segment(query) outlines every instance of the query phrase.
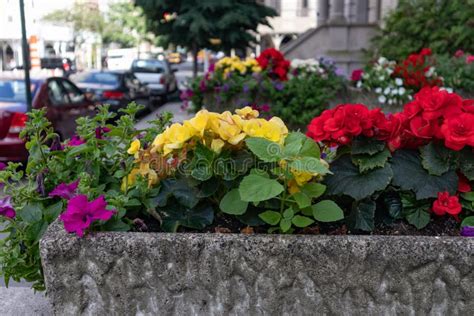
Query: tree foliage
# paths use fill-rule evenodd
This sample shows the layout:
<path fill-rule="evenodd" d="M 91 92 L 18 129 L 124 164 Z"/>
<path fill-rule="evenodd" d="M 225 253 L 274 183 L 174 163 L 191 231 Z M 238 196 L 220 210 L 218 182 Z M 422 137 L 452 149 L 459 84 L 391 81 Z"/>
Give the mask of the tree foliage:
<path fill-rule="evenodd" d="M 390 59 L 401 60 L 411 53 L 418 51 L 424 47 L 429 47 L 437 54 L 452 54 L 457 50 L 474 51 L 474 0 L 400 0 L 398 6 L 386 18 L 386 24 L 379 35 L 374 38 L 374 52 Z"/>
<path fill-rule="evenodd" d="M 198 50 L 204 48 L 211 48 L 217 50 L 229 50 L 233 48 L 245 48 L 255 41 L 255 34 L 259 24 L 269 25 L 266 17 L 276 16 L 276 12 L 272 9 L 254 1 L 242 0 L 137 0 L 136 5 L 142 7 L 147 18 L 147 24 L 150 31 L 157 35 L 163 36 L 164 43 L 183 46 L 193 51 L 195 56 Z"/>

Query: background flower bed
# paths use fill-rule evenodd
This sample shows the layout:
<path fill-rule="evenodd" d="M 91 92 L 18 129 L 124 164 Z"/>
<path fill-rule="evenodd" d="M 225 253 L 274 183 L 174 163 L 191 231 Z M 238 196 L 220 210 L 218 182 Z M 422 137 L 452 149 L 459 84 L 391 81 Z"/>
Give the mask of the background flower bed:
<path fill-rule="evenodd" d="M 268 49 L 255 59 L 224 58 L 211 67 L 205 75 L 192 81 L 188 90 L 184 91 L 181 96 L 186 105 L 195 112 L 204 107 L 211 111 L 218 111 L 233 110 L 246 106 L 250 106 L 268 116 L 277 116 L 284 120 L 290 127 L 304 129 L 306 122 L 330 106 L 330 101 L 343 91 L 344 85 L 344 79 L 336 73 L 336 68 L 332 62 L 327 60 L 293 60 L 291 64 L 276 49 Z M 255 67 L 245 66 L 251 64 Z"/>

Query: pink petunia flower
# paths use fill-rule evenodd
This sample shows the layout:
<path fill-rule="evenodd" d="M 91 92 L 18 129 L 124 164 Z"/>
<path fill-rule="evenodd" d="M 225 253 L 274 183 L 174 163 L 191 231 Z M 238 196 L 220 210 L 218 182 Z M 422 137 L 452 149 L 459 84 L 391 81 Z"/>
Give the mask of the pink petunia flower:
<path fill-rule="evenodd" d="M 76 233 L 77 236 L 82 237 L 84 236 L 84 231 L 90 227 L 93 222 L 99 220 L 106 221 L 110 219 L 116 211 L 106 209 L 107 204 L 103 195 L 93 201 L 89 202 L 86 195 L 79 195 L 69 200 L 66 211 L 60 215 L 60 220 L 63 221 L 65 230 L 70 233 Z"/>
<path fill-rule="evenodd" d="M 60 197 L 64 199 L 69 200 L 75 196 L 76 194 L 77 188 L 80 181 L 79 179 L 69 184 L 62 183 L 57 186 L 54 190 L 49 193 L 49 197 Z"/>
<path fill-rule="evenodd" d="M 11 203 L 11 197 L 9 196 L 3 197 L 5 198 L 0 199 L 0 216 L 4 216 L 10 218 L 14 218 L 16 215 L 16 213 Z"/>
<path fill-rule="evenodd" d="M 468 55 L 466 58 L 466 64 L 470 64 L 470 63 L 474 62 L 474 55 Z"/>
<path fill-rule="evenodd" d="M 5 163 L 1 162 L 0 163 L 0 171 L 4 170 L 5 168 L 6 170 L 7 165 Z"/>
<path fill-rule="evenodd" d="M 99 127 L 95 129 L 96 139 L 104 139 L 104 134 L 109 132 L 111 131 L 110 128 L 106 127 Z"/>
<path fill-rule="evenodd" d="M 81 145 L 85 143 L 85 141 L 78 136 L 76 135 L 74 135 L 67 144 L 67 146 L 74 147 L 80 146 Z"/>

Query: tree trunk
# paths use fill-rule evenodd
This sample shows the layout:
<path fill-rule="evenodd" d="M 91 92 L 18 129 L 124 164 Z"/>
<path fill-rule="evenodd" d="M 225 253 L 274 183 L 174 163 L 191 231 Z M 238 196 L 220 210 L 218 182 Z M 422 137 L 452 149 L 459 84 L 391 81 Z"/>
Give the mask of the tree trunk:
<path fill-rule="evenodd" d="M 195 41 L 192 45 L 193 63 L 193 78 L 195 78 L 197 77 L 198 69 L 198 47 L 196 42 Z"/>

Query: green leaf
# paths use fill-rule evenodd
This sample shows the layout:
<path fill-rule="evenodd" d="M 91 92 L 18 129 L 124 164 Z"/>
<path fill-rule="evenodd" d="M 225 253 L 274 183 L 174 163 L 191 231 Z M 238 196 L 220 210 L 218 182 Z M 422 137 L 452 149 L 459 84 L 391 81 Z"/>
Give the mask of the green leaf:
<path fill-rule="evenodd" d="M 451 167 L 456 165 L 460 153 L 450 150 L 441 143 L 430 142 L 429 144 L 420 148 L 421 157 L 423 166 L 429 173 L 431 175 L 439 176 L 447 172 Z"/>
<path fill-rule="evenodd" d="M 245 213 L 247 209 L 248 205 L 248 202 L 242 201 L 238 189 L 234 189 L 230 191 L 222 198 L 222 199 L 219 205 L 222 212 L 233 215 L 241 215 Z"/>
<path fill-rule="evenodd" d="M 458 184 L 458 178 L 455 171 L 451 170 L 440 176 L 431 175 L 423 168 L 418 152 L 411 150 L 397 150 L 393 156 L 391 163 L 394 175 L 393 180 L 393 184 L 400 187 L 403 190 L 413 190 L 416 194 L 416 199 L 436 198 L 438 192 L 447 191 L 453 194 L 456 192 Z"/>
<path fill-rule="evenodd" d="M 421 229 L 425 227 L 430 221 L 430 214 L 426 211 L 419 208 L 417 208 L 412 212 L 407 215 L 406 216 L 407 221 L 418 229 Z"/>
<path fill-rule="evenodd" d="M 214 212 L 213 208 L 209 205 L 199 205 L 193 208 L 187 208 L 179 204 L 173 204 L 168 206 L 163 210 L 161 212 L 163 217 L 163 221 L 162 228 L 166 231 L 174 231 L 180 226 L 182 226 L 194 229 L 202 229 L 209 225 L 213 223 L 214 217 Z"/>
<path fill-rule="evenodd" d="M 263 138 L 257 137 L 253 137 L 246 139 L 246 143 L 251 152 L 255 154 L 258 158 L 265 162 L 275 162 L 281 160 L 281 146 L 276 143 Z"/>
<path fill-rule="evenodd" d="M 321 222 L 332 222 L 340 220 L 344 218 L 344 214 L 342 209 L 334 202 L 330 200 L 324 200 L 317 203 L 312 206 L 312 214 L 315 219 Z"/>
<path fill-rule="evenodd" d="M 252 202 L 258 202 L 267 200 L 277 196 L 283 192 L 284 188 L 277 180 L 271 179 L 257 175 L 247 175 L 241 182 L 239 188 L 239 192 L 241 197 L 243 201 Z"/>
<path fill-rule="evenodd" d="M 367 172 L 363 174 L 359 173 L 359 168 L 353 164 L 349 155 L 344 155 L 331 164 L 332 175 L 326 176 L 327 194 L 332 195 L 338 195 L 342 194 L 350 196 L 357 200 L 363 199 L 373 194 L 374 192 L 384 190 L 391 181 L 393 174 L 389 163 L 382 168 L 378 168 Z"/>
<path fill-rule="evenodd" d="M 395 219 L 400 219 L 401 217 L 403 206 L 401 199 L 397 192 L 389 191 L 384 194 L 382 199 L 383 205 L 387 212 L 390 216 L 391 217 Z"/>
<path fill-rule="evenodd" d="M 320 160 L 320 159 L 312 157 L 303 157 L 303 158 L 295 160 L 289 163 L 289 167 L 296 170 L 304 172 L 306 172 L 314 174 L 321 174 L 323 175 L 329 173 L 329 170 L 326 165 L 323 164 Z"/>
<path fill-rule="evenodd" d="M 280 222 L 281 218 L 281 214 L 279 212 L 273 211 L 266 211 L 264 212 L 259 214 L 258 216 L 266 223 L 270 225 L 276 225 Z"/>
<path fill-rule="evenodd" d="M 385 149 L 372 155 L 367 154 L 353 155 L 352 158 L 353 163 L 359 166 L 359 169 L 361 173 L 377 168 L 381 168 L 384 167 L 389 157 L 391 157 L 390 151 L 387 149 Z"/>
<path fill-rule="evenodd" d="M 194 187 L 189 184 L 186 180 L 182 179 L 179 180 L 175 179 L 167 179 L 160 182 L 161 186 L 161 189 L 158 195 L 155 199 L 156 204 L 160 207 L 166 206 L 170 197 L 174 196 L 177 201 L 182 205 L 188 208 L 192 208 L 196 206 L 199 201 L 198 194 L 199 191 Z"/>
<path fill-rule="evenodd" d="M 372 200 L 363 200 L 353 206 L 353 207 L 347 221 L 350 227 L 355 230 L 372 231 L 374 228 L 374 220 L 376 205 Z"/>
<path fill-rule="evenodd" d="M 371 138 L 363 136 L 360 136 L 355 138 L 352 142 L 351 151 L 353 155 L 366 154 L 373 155 L 385 149 L 385 143 L 374 138 Z"/>
<path fill-rule="evenodd" d="M 326 190 L 326 186 L 320 183 L 319 183 L 309 182 L 311 183 L 307 183 L 301 188 L 301 192 L 305 194 L 309 197 L 313 199 L 320 197 Z"/>
<path fill-rule="evenodd" d="M 213 175 L 213 161 L 215 156 L 214 152 L 207 147 L 199 143 L 198 143 L 194 152 L 194 156 L 191 165 L 191 176 L 200 181 L 205 181 L 210 179 Z"/>
<path fill-rule="evenodd" d="M 299 155 L 301 148 L 302 150 L 303 142 L 305 141 L 306 137 L 305 135 L 299 132 L 292 132 L 286 137 L 285 141 L 285 145 L 283 149 L 283 156 L 286 157 L 295 157 Z"/>
<path fill-rule="evenodd" d="M 64 206 L 62 201 L 61 201 L 47 207 L 44 212 L 45 219 L 49 222 L 51 222 L 55 220 L 61 213 L 64 209 Z"/>
<path fill-rule="evenodd" d="M 461 195 L 462 198 L 469 201 L 474 202 L 474 193 L 472 190 L 471 192 L 463 193 Z"/>
<path fill-rule="evenodd" d="M 105 231 L 120 231 L 125 232 L 130 230 L 130 225 L 124 222 L 120 219 L 116 219 L 112 218 L 112 219 L 106 222 L 102 227 L 103 227 Z"/>
<path fill-rule="evenodd" d="M 291 220 L 294 226 L 295 225 L 297 227 L 303 228 L 308 226 L 314 223 L 314 219 L 313 221 L 311 218 L 299 215 L 295 215 Z"/>
<path fill-rule="evenodd" d="M 22 219 L 26 222 L 30 224 L 40 221 L 42 218 L 42 213 L 43 213 L 42 209 L 42 205 L 39 203 L 31 203 L 26 205 L 20 210 L 19 214 Z"/>
<path fill-rule="evenodd" d="M 473 226 L 474 228 L 474 216 L 470 216 L 468 217 L 467 217 L 462 221 L 461 226 L 462 227 L 469 226 Z"/>
<path fill-rule="evenodd" d="M 281 231 L 285 233 L 286 232 L 291 228 L 292 220 L 290 219 L 285 219 L 285 218 L 280 221 L 280 227 Z"/>
<path fill-rule="evenodd" d="M 292 195 L 292 196 L 300 209 L 302 209 L 311 206 L 311 200 L 305 193 L 301 192 L 297 192 Z"/>
<path fill-rule="evenodd" d="M 303 142 L 302 148 L 301 149 L 299 155 L 303 157 L 307 156 L 308 157 L 320 158 L 321 156 L 320 149 L 317 143 L 313 140 L 307 137 L 306 138 Z"/>
<path fill-rule="evenodd" d="M 283 212 L 283 217 L 287 219 L 291 219 L 294 215 L 294 212 L 292 208 L 291 207 L 287 209 Z"/>
<path fill-rule="evenodd" d="M 461 151 L 460 156 L 461 154 L 460 161 L 460 169 L 463 174 L 471 181 L 474 181 L 474 154 L 471 147 L 467 147 Z"/>
<path fill-rule="evenodd" d="M 262 176 L 266 178 L 270 178 L 270 177 L 267 171 L 261 170 L 262 169 L 253 168 L 255 169 L 251 169 L 249 174 L 257 175 Z"/>
<path fill-rule="evenodd" d="M 67 153 L 67 157 L 70 158 L 75 157 L 81 154 L 93 151 L 94 149 L 94 147 L 89 147 L 87 143 L 77 146 L 73 147 Z"/>

